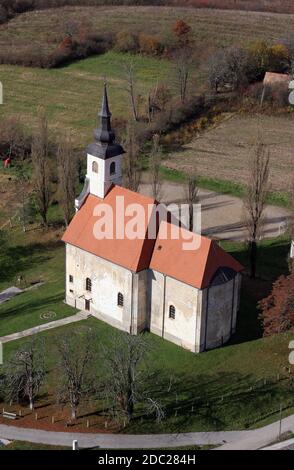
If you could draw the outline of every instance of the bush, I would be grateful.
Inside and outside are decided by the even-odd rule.
[[[139,48],[141,53],[149,55],[158,55],[162,54],[164,48],[160,41],[156,38],[156,37],[144,34],[140,34],[139,37]]]
[[[138,39],[136,35],[126,30],[122,30],[116,34],[114,48],[119,52],[129,53],[133,53],[138,52],[139,48],[139,46]]]

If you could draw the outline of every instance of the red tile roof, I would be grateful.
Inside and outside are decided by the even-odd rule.
[[[97,240],[94,236],[93,230],[97,217],[93,215],[94,208],[104,203],[112,206],[114,217],[114,233],[116,233],[116,204],[118,196],[123,196],[125,208],[130,204],[140,204],[145,210],[145,226],[147,227],[150,220],[148,213],[148,206],[157,204],[154,199],[148,198],[119,186],[113,186],[103,200],[90,194],[84,204],[74,217],[63,237],[63,241],[136,272],[150,268],[190,285],[200,289],[208,286],[219,267],[227,267],[239,272],[244,268],[231,256],[222,249],[213,241],[181,228],[181,235],[178,240],[172,238],[171,230],[172,224],[162,221],[156,239],[148,239],[147,232],[144,238],[131,240],[125,237],[121,239],[114,238]],[[198,246],[190,250],[184,250],[185,244],[191,242],[191,235]]]

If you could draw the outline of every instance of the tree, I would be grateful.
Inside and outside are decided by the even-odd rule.
[[[184,48],[175,52],[173,56],[174,67],[176,79],[176,83],[179,91],[180,98],[182,103],[185,103],[187,94],[187,91],[190,75],[193,59],[190,49]]]
[[[150,157],[150,168],[151,176],[152,194],[153,198],[158,200],[160,197],[162,182],[160,171],[161,170],[162,150],[159,141],[160,137],[157,133],[153,138],[152,143],[152,147]]]
[[[137,97],[135,91],[135,73],[134,66],[133,62],[130,62],[124,65],[125,75],[126,85],[127,83],[127,88],[126,88],[130,98],[132,112],[133,114],[134,121],[138,121],[138,108]]]
[[[46,116],[44,112],[40,113],[37,130],[35,131],[32,142],[32,159],[34,171],[34,188],[36,196],[37,207],[42,219],[43,225],[47,228],[47,215],[49,207],[51,194],[50,187],[49,153],[48,124]]]
[[[186,201],[188,205],[189,209],[189,230],[193,232],[194,226],[194,206],[198,201],[198,195],[199,189],[197,183],[197,178],[195,172],[189,175],[187,179],[186,186]]]
[[[76,162],[72,146],[71,139],[70,135],[66,135],[61,138],[58,149],[58,167],[59,189],[60,204],[62,208],[65,222],[67,227],[73,214],[74,204],[75,191],[76,187]]]
[[[60,386],[58,392],[58,401],[65,404],[69,403],[71,410],[71,417],[74,421],[77,416],[78,407],[85,398],[94,387],[94,375],[92,367],[94,358],[95,357],[93,347],[94,339],[89,332],[82,342],[77,334],[72,333],[61,340],[58,348],[60,357],[59,368],[61,376],[60,379]]]
[[[281,276],[273,285],[272,291],[268,297],[260,302],[259,306],[261,310],[260,318],[263,325],[263,334],[266,336],[289,331],[294,331],[294,270],[289,276]]]
[[[35,405],[36,398],[44,381],[45,375],[45,354],[44,343],[34,338],[33,340],[25,344],[22,348],[15,352],[12,358],[8,362],[5,367],[5,383],[6,397],[10,403],[24,399],[28,399],[30,409],[33,410]]]
[[[181,48],[184,47],[190,46],[192,41],[191,34],[191,28],[186,22],[182,20],[178,20],[173,26],[172,30],[173,34],[177,41],[177,46]]]
[[[250,266],[250,274],[252,278],[256,278],[257,250],[257,245],[263,223],[263,219],[269,180],[269,165],[270,159],[269,152],[260,140],[256,145],[252,157],[249,161],[249,181],[246,194],[244,201],[244,205],[246,216],[246,223],[248,232],[249,240]]]
[[[210,57],[209,62],[209,71],[208,75],[211,88],[217,93],[222,86],[229,85],[234,89],[238,89],[246,80],[247,55],[243,48],[231,47],[231,48],[218,50],[215,54]]]
[[[163,410],[160,404],[150,396],[146,386],[146,376],[141,366],[148,350],[147,343],[142,335],[134,336],[124,333],[115,337],[112,342],[110,347],[103,347],[103,362],[105,369],[105,380],[102,387],[102,394],[109,406],[115,419],[120,420],[129,421],[133,418],[136,402],[145,403],[148,413],[155,413],[157,420],[161,420],[164,415]]]
[[[133,191],[138,191],[140,184],[141,179],[142,167],[140,155],[140,149],[137,135],[135,126],[129,125],[127,131],[124,146],[127,150],[123,160],[123,174],[124,186],[129,189]]]

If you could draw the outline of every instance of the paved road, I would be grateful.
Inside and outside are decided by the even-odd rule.
[[[218,448],[217,450],[255,450],[260,449],[278,440],[280,426],[280,422],[275,422],[265,427],[250,431],[244,434],[241,438],[236,441],[225,444]],[[288,417],[283,419],[282,424],[281,433],[294,432],[294,415]]]
[[[25,337],[31,336],[40,332],[55,328],[83,320],[87,319],[89,315],[85,312],[78,312],[77,314],[58,320],[43,324],[29,329],[6,336],[0,337],[0,341],[2,344],[6,343]]]
[[[255,430],[245,431],[201,432],[190,433],[149,435],[138,435],[74,433],[54,432],[22,428],[8,425],[0,425],[0,436],[5,439],[26,441],[51,445],[71,446],[73,440],[78,440],[80,448],[87,448],[130,449],[169,448],[173,447],[199,445],[218,445],[227,442],[216,449],[219,450],[229,450],[242,449],[246,450],[255,449],[260,449],[264,447],[277,439],[279,431],[279,421],[270,425]],[[282,433],[294,431],[294,415],[284,419],[282,425]]]
[[[202,234],[213,238],[237,240],[241,241],[246,239],[247,235],[246,227],[244,223],[243,201],[239,198],[201,189],[199,192],[199,201],[201,205]],[[265,224],[263,230],[263,237],[275,237],[283,233],[287,227],[288,222],[288,218],[291,214],[289,210],[276,206],[267,206],[265,213]],[[164,181],[162,185],[160,201],[167,205],[173,203],[179,204],[185,202],[185,187],[181,184]],[[145,195],[151,195],[151,187],[145,176],[140,188],[140,192]]]

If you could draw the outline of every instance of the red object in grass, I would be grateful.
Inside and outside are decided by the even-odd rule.
[[[4,161],[4,167],[6,168],[10,167],[11,162],[11,158],[9,157],[5,160]]]

